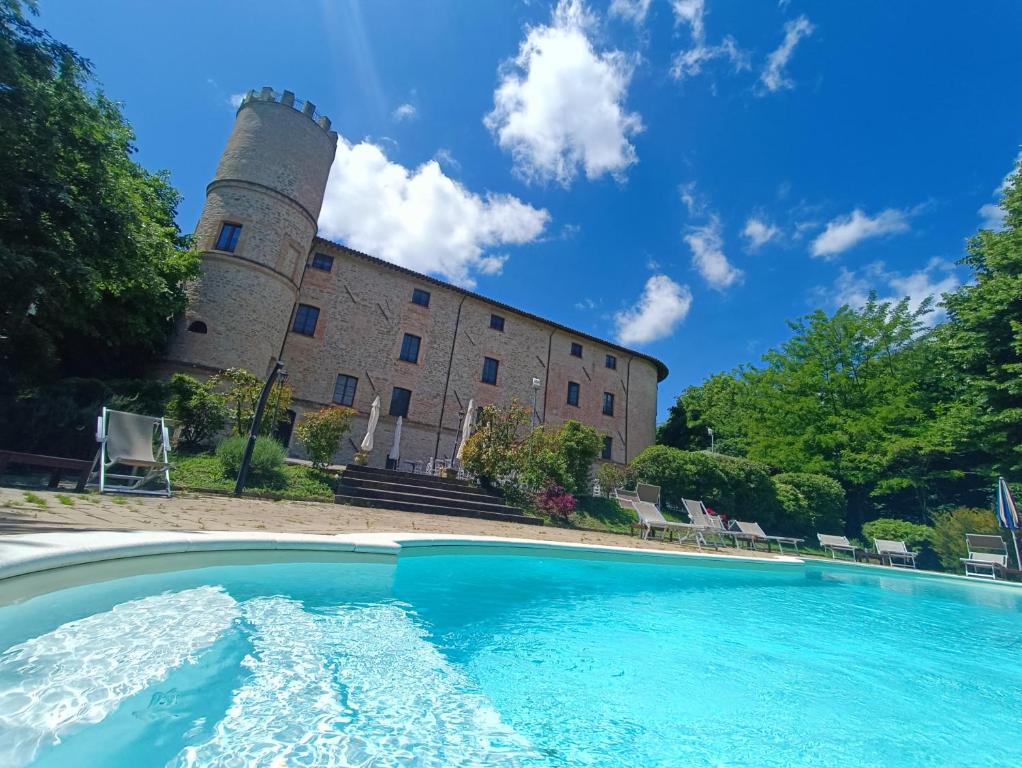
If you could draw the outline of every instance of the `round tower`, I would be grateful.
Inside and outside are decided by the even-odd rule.
[[[337,140],[329,119],[316,115],[314,103],[296,101],[293,92],[249,91],[237,111],[236,121],[212,182],[208,185],[205,204],[195,231],[195,244],[202,254],[201,277],[189,287],[189,305],[166,355],[171,366],[213,370],[240,366],[262,376],[279,354],[298,294],[299,283],[314,236]]]

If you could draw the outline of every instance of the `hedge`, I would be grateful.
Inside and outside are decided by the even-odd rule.
[[[845,530],[846,496],[842,486],[832,478],[823,475],[807,473],[781,473],[772,478],[778,489],[778,495],[785,513],[783,517],[788,530],[781,532],[787,535],[800,536],[815,539],[815,533],[843,534]],[[801,502],[789,507],[785,501],[790,493],[787,489],[795,490],[801,497]]]

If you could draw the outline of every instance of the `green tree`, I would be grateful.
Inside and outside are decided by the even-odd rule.
[[[470,472],[477,476],[484,485],[497,485],[514,486],[521,467],[521,455],[524,444],[525,430],[530,418],[530,411],[515,399],[506,407],[488,405],[483,408],[475,430],[466,443],[462,458],[462,464]]]
[[[183,374],[174,374],[167,385],[171,394],[166,409],[166,414],[180,431],[178,433],[180,442],[186,446],[193,448],[206,444],[223,429],[228,417],[228,410],[225,396],[216,390],[212,381],[201,382],[191,376]]]
[[[314,467],[320,468],[328,465],[339,449],[343,438],[350,430],[355,411],[350,408],[342,406],[329,406],[316,412],[306,414],[296,427],[296,434],[305,446]]]
[[[970,268],[972,279],[945,298],[949,319],[945,337],[955,364],[966,375],[965,417],[959,420],[971,442],[983,445],[989,456],[989,461],[995,473],[1010,474],[1022,472],[1022,163],[1021,159],[1005,185],[1001,206],[1005,213],[1005,225],[1002,231],[982,230],[970,240],[965,257],[960,262]]]
[[[962,507],[940,513],[935,516],[931,537],[932,546],[945,570],[959,572],[964,570],[960,558],[967,557],[967,549],[965,535],[969,533],[1003,535],[994,513],[988,509]],[[1013,552],[1010,540],[1008,544],[1009,551]],[[1006,535],[1011,536],[1010,530]]]
[[[721,373],[713,375],[700,385],[689,387],[678,397],[675,403],[669,410],[667,420],[657,429],[657,443],[685,450],[703,450],[712,447],[717,452],[735,456],[744,456],[744,441],[746,430],[742,417],[743,411],[743,399],[748,391],[740,371],[733,373]],[[712,444],[709,431],[713,431]]]
[[[150,174],[132,159],[134,136],[118,105],[96,88],[88,61],[28,21],[36,6],[15,0],[0,0],[0,191],[0,341],[0,391],[11,393],[27,385],[65,375],[133,375],[163,349],[172,328],[172,318],[186,306],[184,283],[197,274],[198,259],[174,222],[179,197],[164,172]]]
[[[235,435],[247,435],[251,428],[255,412],[264,384],[256,375],[242,368],[231,368],[218,374],[211,379],[212,384],[222,389],[229,409],[232,430]],[[287,412],[290,407],[292,398],[292,388],[290,383],[283,382],[278,378],[270,390],[260,432],[264,435],[272,435],[277,428],[288,420]]]
[[[593,464],[602,451],[603,439],[595,428],[574,420],[566,420],[557,430],[557,439],[558,451],[564,461],[570,482],[567,487],[571,493],[589,495],[591,491],[590,478]]]

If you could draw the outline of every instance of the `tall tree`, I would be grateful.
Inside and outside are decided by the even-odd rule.
[[[134,135],[117,105],[94,87],[89,62],[30,22],[36,4],[15,0],[0,0],[0,181],[0,331],[0,389],[7,393],[58,375],[132,374],[161,351],[170,333],[172,316],[185,306],[184,282],[197,273],[198,256],[190,251],[174,220],[179,197],[164,172],[150,173],[132,160]]]
[[[967,399],[963,405],[968,417],[960,419],[962,429],[988,452],[993,470],[1019,478],[1022,473],[1022,162],[1022,158],[1006,182],[1001,206],[1005,213],[1004,227],[1001,231],[983,230],[971,239],[962,263],[972,270],[972,280],[945,298],[950,320],[946,335],[948,347],[954,360],[967,377]]]
[[[712,376],[700,385],[689,387],[680,395],[669,411],[667,420],[657,429],[657,443],[685,450],[701,450],[713,447],[715,451],[734,456],[744,456],[746,431],[742,417],[742,402],[747,392],[747,386],[739,371],[734,373],[719,373]],[[710,429],[714,433],[711,441]]]

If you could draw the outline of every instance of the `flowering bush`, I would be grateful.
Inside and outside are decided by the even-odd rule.
[[[575,510],[576,501],[573,495],[565,490],[563,486],[549,482],[535,498],[535,506],[538,511],[567,520]]]

